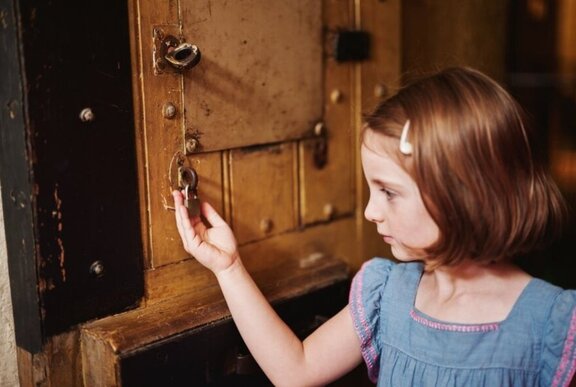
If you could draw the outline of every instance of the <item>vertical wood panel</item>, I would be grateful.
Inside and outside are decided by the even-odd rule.
[[[139,39],[137,53],[139,62],[137,70],[140,81],[139,87],[142,110],[139,140],[140,152],[139,162],[146,167],[146,175],[142,176],[147,184],[145,193],[146,205],[142,207],[142,213],[148,227],[142,229],[147,233],[142,237],[148,240],[149,249],[146,259],[147,266],[154,267],[174,261],[174,244],[165,243],[164,228],[173,223],[173,213],[166,208],[171,202],[168,172],[171,161],[175,153],[183,151],[182,76],[176,73],[154,74],[153,59],[153,29],[157,27],[168,33],[178,37],[180,33],[180,23],[178,14],[179,0],[162,1],[138,0],[137,5],[138,14],[134,16],[138,22],[132,25],[139,28],[136,34]],[[165,119],[162,113],[163,105],[168,102],[173,103],[178,111],[173,119]]]
[[[232,225],[239,244],[242,244],[282,233],[296,228],[296,212],[294,202],[296,183],[293,166],[296,161],[294,155],[294,142],[289,142],[269,146],[234,150],[230,152],[230,181],[232,217]]]
[[[325,45],[327,49],[324,55],[324,122],[327,130],[328,152],[326,165],[319,169],[314,163],[314,154],[317,143],[324,140],[316,138],[301,141],[299,150],[300,164],[300,209],[302,222],[306,225],[322,221],[328,221],[335,217],[352,214],[354,207],[354,196],[353,176],[355,169],[353,154],[355,154],[353,138],[354,131],[352,114],[353,92],[353,66],[349,63],[337,63],[331,54],[331,45],[337,31],[354,28],[353,12],[348,1],[324,1],[324,15]]]
[[[9,271],[16,344],[34,353],[40,350],[42,343],[41,320],[37,282],[36,258],[38,253],[35,238],[34,215],[31,201],[33,189],[33,185],[30,179],[28,149],[24,109],[26,98],[23,84],[25,76],[21,71],[20,64],[18,19],[17,2],[4,2],[1,7],[3,28],[0,32],[0,105],[0,177],[2,181],[2,208],[5,226],[7,260]]]

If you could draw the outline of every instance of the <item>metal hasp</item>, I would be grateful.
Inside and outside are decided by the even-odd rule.
[[[184,42],[174,47],[168,47],[168,50],[164,57],[168,62],[173,67],[178,70],[185,70],[194,66],[199,63],[201,56],[200,51],[197,46],[189,43]]]
[[[154,28],[154,67],[156,75],[163,72],[181,72],[189,69],[195,66],[200,62],[201,56],[200,49],[195,45],[186,42],[172,35],[165,34],[163,30],[159,28]]]
[[[328,154],[328,131],[325,124],[322,122],[318,122],[314,128],[314,132],[315,140],[313,157],[314,159],[314,164],[317,169],[322,169],[327,164]]]
[[[352,31],[348,30],[337,31],[334,41],[334,57],[337,62],[362,61],[370,58],[370,45],[371,41],[369,33],[365,31],[357,30]]]

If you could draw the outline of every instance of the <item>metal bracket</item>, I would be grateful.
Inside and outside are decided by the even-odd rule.
[[[201,58],[201,54],[199,48],[195,45],[185,42],[184,39],[176,37],[175,34],[170,34],[166,32],[164,28],[158,27],[153,27],[153,58],[154,74],[157,75],[164,73],[178,73],[191,68],[197,65]]]
[[[334,41],[334,50],[333,54],[335,59],[337,62],[360,61],[366,60],[370,58],[370,36],[368,32],[359,30],[348,31],[346,30],[337,31]]]
[[[314,163],[317,169],[322,169],[327,164],[328,154],[328,131],[325,124],[322,122],[318,122],[314,129],[315,140],[314,138],[314,150],[313,155]]]

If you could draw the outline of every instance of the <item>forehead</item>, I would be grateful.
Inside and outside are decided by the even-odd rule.
[[[383,149],[375,149],[369,144],[363,143],[361,147],[361,154],[362,164],[365,176],[369,181],[373,181],[387,183],[392,183],[400,185],[413,185],[414,183],[413,179],[399,163],[399,162],[395,155],[390,155],[390,152]]]

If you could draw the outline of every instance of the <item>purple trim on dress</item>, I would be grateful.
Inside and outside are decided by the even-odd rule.
[[[363,280],[365,268],[368,263],[365,263],[357,274],[353,282],[350,298],[352,308],[352,312],[356,317],[355,321],[360,324],[355,324],[361,339],[361,353],[367,365],[369,379],[376,384],[379,371],[379,365],[377,361],[378,355],[373,345],[373,333],[366,319],[362,298]]]
[[[441,330],[459,332],[484,332],[493,331],[499,329],[499,323],[476,324],[472,325],[454,324],[449,324],[433,321],[421,316],[417,315],[413,308],[410,312],[410,316],[418,323],[431,328]]]
[[[554,377],[552,387],[562,386],[568,386],[575,374],[576,368],[576,349],[574,344],[576,340],[576,308],[574,308],[571,319],[571,321],[566,339],[564,345],[562,356]],[[562,383],[563,376],[565,376],[564,382]]]

